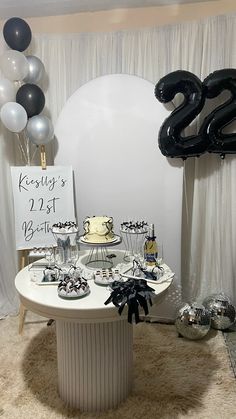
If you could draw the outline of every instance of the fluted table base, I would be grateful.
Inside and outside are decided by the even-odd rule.
[[[82,324],[59,320],[56,321],[59,389],[59,394],[68,406],[78,408],[82,411],[86,411],[97,412],[116,407],[128,396],[132,386],[133,338],[133,331],[132,326],[128,323],[126,318],[111,322]]]

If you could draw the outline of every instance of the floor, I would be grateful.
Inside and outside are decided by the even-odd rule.
[[[231,363],[234,372],[235,378],[236,376],[236,322],[235,324],[225,331],[224,330],[223,334],[228,350]]]

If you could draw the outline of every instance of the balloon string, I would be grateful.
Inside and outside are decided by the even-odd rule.
[[[24,158],[26,165],[27,163],[27,157],[21,142],[20,134],[17,133],[18,141],[19,139],[18,143],[22,156]]]
[[[38,150],[39,150],[39,146],[36,145],[34,151],[32,155],[31,161],[33,161]]]
[[[29,140],[26,136],[25,129],[23,132],[23,137],[26,150],[27,160],[27,164],[30,165],[31,163],[30,155]]]

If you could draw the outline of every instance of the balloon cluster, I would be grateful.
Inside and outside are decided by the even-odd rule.
[[[50,142],[54,135],[53,125],[49,118],[41,113],[45,105],[45,97],[43,91],[37,84],[42,81],[45,74],[45,69],[43,63],[38,57],[31,55],[25,56],[22,51],[29,47],[32,36],[30,27],[22,18],[14,17],[6,21],[3,28],[3,35],[7,44],[11,49],[6,50],[0,58],[0,68],[5,78],[0,79],[0,118],[4,126],[10,131],[18,134],[24,132],[26,139],[36,145],[44,145]]]
[[[217,293],[205,298],[202,304],[194,303],[186,304],[178,311],[175,323],[179,335],[188,339],[195,340],[203,338],[209,332],[210,328],[221,330],[225,330],[231,327],[235,323],[236,310],[228,296],[227,296],[222,292],[218,294]]]
[[[229,68],[215,71],[206,77],[203,82],[195,75],[191,72],[180,70],[172,72],[161,78],[155,87],[155,95],[158,100],[165,103],[172,101],[179,92],[183,95],[183,100],[163,123],[160,129],[158,139],[159,147],[163,155],[170,157],[179,157],[185,159],[188,157],[198,157],[205,152],[218,153],[223,159],[226,153],[236,154],[236,133],[226,133],[223,131],[236,117],[236,69]],[[196,135],[184,136],[182,133],[201,112],[207,99],[212,99],[217,97],[225,90],[230,91],[230,98],[212,110],[203,121],[197,134]]]

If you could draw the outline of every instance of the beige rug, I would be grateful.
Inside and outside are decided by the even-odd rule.
[[[183,418],[208,419],[231,419],[236,418],[236,381],[230,366],[227,350],[221,333],[212,330],[208,338],[201,341],[189,341],[178,337],[174,326],[168,325],[142,323],[134,327],[135,331],[134,351],[135,355],[134,382],[133,392],[129,397],[118,409],[97,415],[89,414],[82,414],[78,411],[72,411],[65,408],[57,393],[57,374],[55,332],[55,326],[47,327],[44,320],[28,312],[23,336],[18,336],[18,319],[12,317],[0,321],[0,417],[12,419],[19,418],[29,419],[92,418],[99,417],[104,419],[111,418],[143,419],[164,418],[172,419]]]

